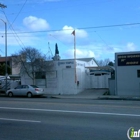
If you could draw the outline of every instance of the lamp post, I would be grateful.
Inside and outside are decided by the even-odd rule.
[[[7,92],[7,23],[2,19],[0,19],[4,24],[5,26],[5,64],[6,62],[5,66],[5,70],[6,80],[5,89]],[[7,6],[5,5],[0,3],[0,7],[3,8],[7,8]]]
[[[6,79],[6,83],[5,88],[6,86],[5,90],[7,91],[7,23],[2,19],[0,19],[4,24],[5,26],[5,71]]]

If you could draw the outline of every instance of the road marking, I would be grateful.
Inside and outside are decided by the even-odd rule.
[[[0,118],[0,120],[9,121],[16,121],[23,122],[36,123],[41,123],[41,121],[30,120],[26,120],[16,119],[2,118]]]
[[[99,112],[92,112],[80,111],[76,111],[62,110],[57,110],[45,109],[41,109],[27,108],[18,108],[4,107],[0,107],[0,109],[14,110],[18,110],[31,111],[39,111],[48,112],[52,112],[67,113],[72,113],[83,114],[87,114],[102,115],[106,115],[121,116],[136,117],[140,117],[140,114],[128,114],[114,113]]]

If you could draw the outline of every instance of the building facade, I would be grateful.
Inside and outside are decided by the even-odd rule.
[[[89,69],[85,67],[90,66],[98,67],[96,66],[98,66],[94,58],[85,58],[81,59],[75,59],[77,60],[71,59],[67,59],[55,61],[51,61],[53,62],[53,67],[50,72],[46,70],[46,71],[40,80],[39,77],[35,79],[35,84],[45,89],[45,93],[58,94],[76,94],[82,91],[87,88],[90,83],[86,80],[86,76],[88,75]],[[24,84],[32,84],[32,80],[25,74],[21,76],[21,83]]]
[[[7,64],[8,68],[7,66],[8,71],[7,71],[9,76],[9,74],[12,75],[19,75],[20,74],[20,70],[19,67],[16,66],[16,68],[13,64],[13,61],[12,56],[8,56],[7,58],[5,57],[0,57],[0,65],[4,65],[5,67],[6,61],[7,59]],[[10,71],[9,73],[9,69],[10,67]],[[1,74],[0,73],[0,75],[1,75]]]
[[[127,52],[115,53],[115,94],[121,96],[140,96],[140,51],[136,51],[138,52]]]

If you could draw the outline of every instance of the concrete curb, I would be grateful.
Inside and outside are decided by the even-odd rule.
[[[127,100],[136,101],[140,101],[140,97],[119,97],[115,96],[117,97],[98,97],[99,100]]]
[[[46,94],[42,95],[46,98],[61,99],[74,99],[89,100],[124,100],[128,101],[126,100],[130,101],[128,100],[133,101],[140,101],[140,97],[122,97],[118,96],[104,95],[99,96],[101,95],[97,96],[99,95],[94,96],[96,95],[60,95]],[[0,94],[0,97],[8,97],[4,94]]]
[[[46,94],[47,98],[63,99],[79,99],[94,100],[127,100],[136,101],[140,101],[140,97],[125,97],[111,96],[106,96],[108,97],[104,96],[99,96],[95,97],[89,96],[78,96],[72,95],[74,96],[70,95],[71,96],[67,95],[51,95],[47,96]]]

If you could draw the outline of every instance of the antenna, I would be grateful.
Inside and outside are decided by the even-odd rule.
[[[48,49],[47,56],[48,54],[48,59],[51,60],[53,56],[50,46],[50,43],[48,41]]]

